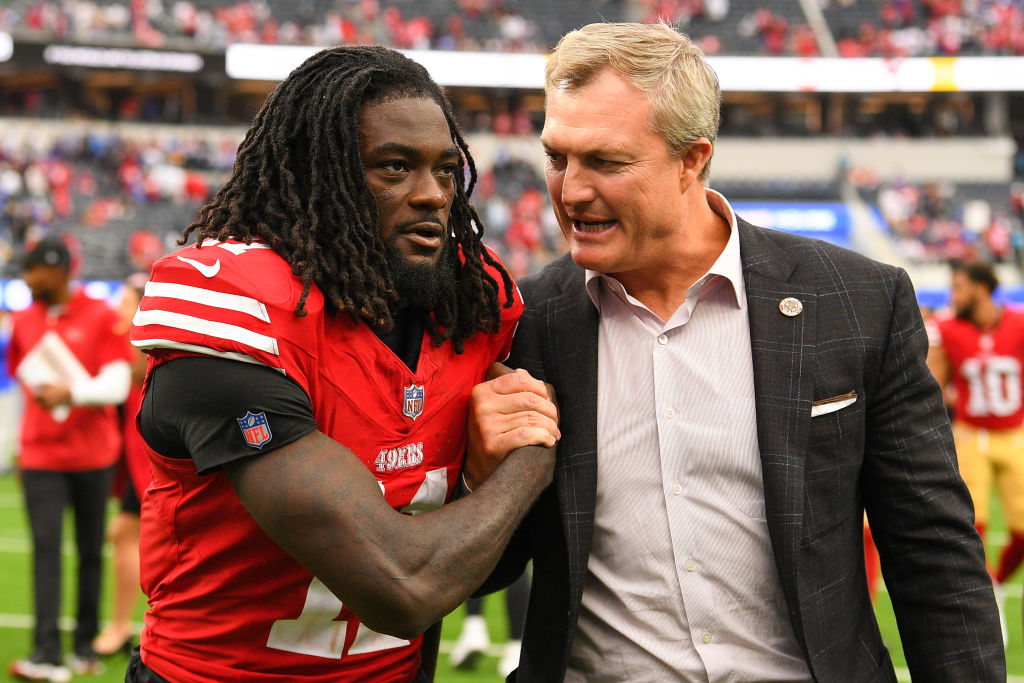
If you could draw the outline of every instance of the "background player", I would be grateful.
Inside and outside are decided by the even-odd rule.
[[[129,389],[131,349],[124,334],[117,333],[117,314],[104,302],[88,297],[82,288],[71,285],[71,253],[59,237],[46,237],[26,253],[23,278],[32,293],[33,305],[13,315],[13,330],[8,359],[12,376],[17,375],[25,394],[18,461],[33,540],[33,583],[35,606],[34,650],[28,658],[12,662],[11,674],[27,680],[69,681],[72,672],[64,664],[58,624],[61,596],[61,549],[65,507],[73,506],[78,557],[77,586],[77,614],[70,668],[81,674],[95,672],[99,665],[90,645],[97,632],[105,518],[113,468],[120,451],[121,437],[116,405],[124,401]]]
[[[954,263],[952,272],[951,314],[937,314],[928,322],[931,341],[928,364],[940,385],[952,391],[946,394],[954,401],[953,428],[960,473],[971,493],[975,508],[976,527],[983,538],[990,518],[990,493],[994,483],[998,487],[1011,537],[1001,554],[993,576],[997,586],[1003,584],[1024,561],[1024,410],[1021,373],[1024,356],[1024,313],[996,304],[992,295],[999,283],[991,267],[983,263]]]
[[[445,96],[420,65],[384,47],[342,47],[321,51],[291,73],[267,100],[238,150],[234,173],[190,228],[200,242],[157,261],[132,329],[132,342],[152,355],[140,422],[154,474],[142,508],[142,584],[150,601],[140,645],[130,664],[127,680],[260,681],[408,681],[431,679],[435,655],[421,654],[422,632],[461,603],[492,569],[517,522],[551,479],[553,452],[516,451],[488,481],[454,504],[436,511],[453,493],[462,463],[469,394],[495,360],[506,356],[523,303],[502,265],[480,244],[481,227],[467,199],[475,182],[474,166]],[[520,390],[524,410],[510,412],[511,446],[555,443],[555,411],[541,383],[518,371],[498,379]]]

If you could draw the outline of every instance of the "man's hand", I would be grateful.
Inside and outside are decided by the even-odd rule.
[[[35,388],[33,392],[33,398],[39,405],[48,410],[51,410],[57,406],[69,404],[71,400],[71,395],[70,390],[67,386],[44,384]]]
[[[474,488],[489,477],[509,452],[517,448],[534,445],[551,448],[560,437],[557,408],[553,390],[549,385],[534,378],[524,369],[512,370],[497,362],[488,371],[487,380],[472,389],[468,422],[468,449],[464,472],[468,487]]]

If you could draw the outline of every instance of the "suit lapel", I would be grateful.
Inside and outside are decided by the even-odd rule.
[[[567,542],[570,594],[577,597],[582,593],[593,534],[597,473],[597,381],[598,359],[598,313],[586,291],[582,269],[572,265],[570,277],[562,282],[566,284],[562,295],[548,300],[548,323],[545,328],[550,336],[543,345],[552,351],[552,357],[543,359],[545,368],[554,370],[547,377],[555,387],[563,417],[560,423],[562,436],[555,476],[555,483],[562,513],[563,531]],[[578,599],[569,602],[578,606]]]
[[[769,238],[766,231],[738,219],[745,285],[748,300],[759,448],[761,454],[767,521],[775,558],[788,604],[794,612],[799,606],[797,587],[798,561],[802,531],[804,495],[804,450],[807,442],[814,386],[812,369],[817,297],[816,293],[788,281],[795,267],[795,261]],[[799,315],[784,315],[779,303],[790,296],[803,304]],[[803,629],[794,622],[801,639]]]

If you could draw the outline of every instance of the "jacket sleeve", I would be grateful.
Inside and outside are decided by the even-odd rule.
[[[900,270],[894,294],[888,339],[882,356],[876,388],[866,416],[865,455],[861,483],[865,507],[881,559],[883,574],[893,605],[908,666],[915,681],[987,681],[1006,680],[1005,658],[991,580],[986,569],[984,549],[973,524],[973,504],[957,469],[956,454],[941,391],[925,365],[928,340],[908,275]]]

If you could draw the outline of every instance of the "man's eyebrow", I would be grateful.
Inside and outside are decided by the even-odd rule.
[[[408,157],[418,157],[422,151],[418,148],[407,144],[396,142],[385,142],[371,149],[370,153],[375,155],[392,154],[397,154]],[[440,152],[442,156],[451,157],[460,157],[460,149],[454,145]]]

